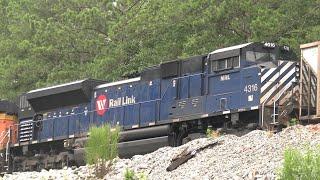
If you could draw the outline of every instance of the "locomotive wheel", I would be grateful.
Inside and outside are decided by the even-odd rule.
[[[42,163],[38,163],[36,166],[36,170],[37,172],[41,172],[42,169],[44,169],[44,165]]]

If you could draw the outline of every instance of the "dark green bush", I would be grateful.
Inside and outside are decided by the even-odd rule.
[[[320,179],[320,149],[319,147],[314,149],[309,148],[305,151],[300,151],[296,149],[291,148],[286,150],[284,154],[284,163],[282,168],[279,173],[279,179],[286,180],[297,180],[295,179],[303,180]]]

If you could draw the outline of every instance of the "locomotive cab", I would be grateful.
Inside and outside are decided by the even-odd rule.
[[[288,98],[289,94],[293,94],[298,88],[294,83],[299,73],[295,69],[297,65],[297,57],[289,47],[285,46],[278,46],[273,43],[248,43],[215,50],[208,55],[207,62],[208,83],[207,112],[212,112],[232,115],[221,116],[228,121],[234,122],[248,119],[253,122],[259,124],[264,127],[268,126],[271,122],[275,122],[279,117],[279,112],[278,107],[290,104]],[[285,110],[287,115],[293,110]]]
[[[221,71],[226,71],[235,69],[236,70],[242,68],[258,65],[262,68],[268,67],[271,68],[277,66],[279,60],[292,61],[297,61],[297,57],[293,51],[287,46],[278,46],[273,43],[248,43],[226,48],[216,50],[209,54],[208,58],[209,70],[211,74],[219,73]]]
[[[263,43],[265,44],[258,43],[254,43],[246,47],[241,50],[241,58],[244,62],[244,66],[242,67],[246,67],[258,64],[261,68],[268,67],[270,68],[278,65],[278,61],[295,61],[298,59],[297,58],[293,51],[287,46],[277,46],[273,43]]]

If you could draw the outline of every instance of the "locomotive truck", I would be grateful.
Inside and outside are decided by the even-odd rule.
[[[185,59],[180,59],[163,63],[157,66],[147,68],[137,77],[120,81],[108,83],[99,80],[87,79],[45,88],[30,91],[20,96],[17,110],[10,112],[4,109],[3,114],[11,114],[6,118],[18,123],[3,124],[6,139],[3,142],[4,162],[1,168],[16,171],[39,170],[43,168],[60,168],[66,165],[84,165],[84,145],[88,137],[89,126],[107,123],[113,126],[119,125],[121,128],[119,146],[119,156],[124,157],[129,157],[135,154],[142,154],[150,152],[164,146],[178,146],[190,140],[204,135],[208,127],[214,128],[224,126],[243,126],[249,123],[255,123],[264,128],[279,123],[283,123],[295,116],[298,108],[299,70],[299,64],[296,56],[288,46],[279,46],[273,43],[248,43],[215,50],[210,53]]]

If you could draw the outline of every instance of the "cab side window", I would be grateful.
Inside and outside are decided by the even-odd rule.
[[[240,67],[240,61],[239,56],[233,56],[235,57],[231,57],[217,60],[212,60],[211,65],[211,69],[212,73],[214,71],[219,71],[227,69],[237,68]]]

